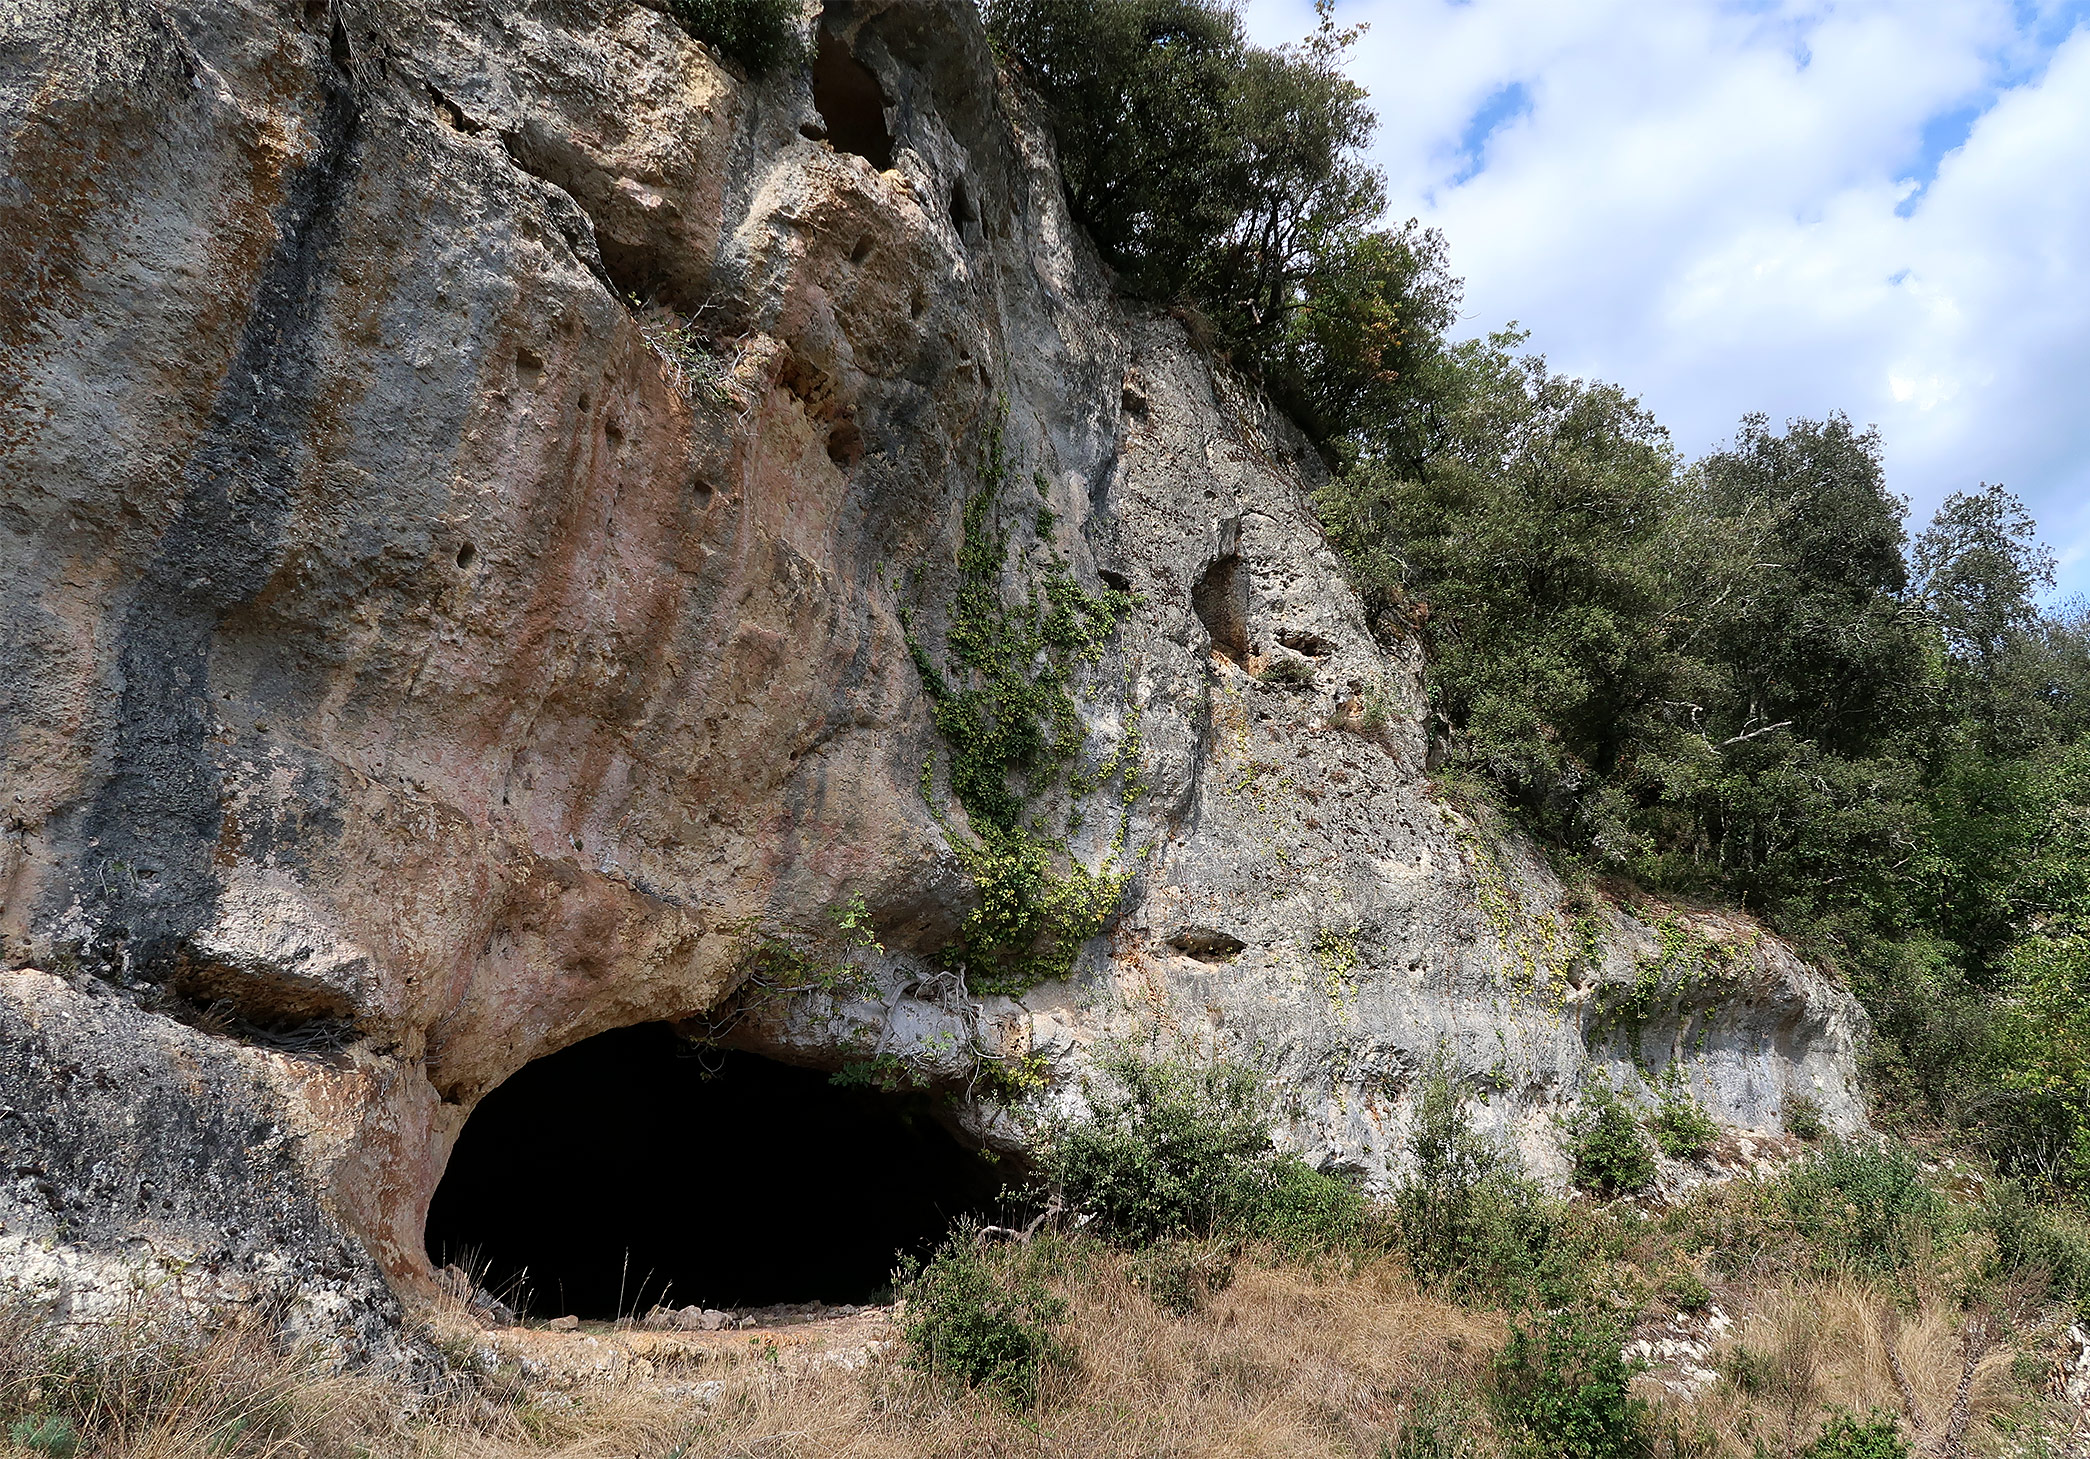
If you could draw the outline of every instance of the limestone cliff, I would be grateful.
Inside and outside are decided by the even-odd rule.
[[[1304,502],[1321,468],[1290,429],[1210,362],[1174,320],[1123,305],[1065,211],[1049,143],[995,63],[967,0],[837,0],[805,21],[816,62],[751,83],[647,3],[611,0],[0,0],[0,949],[0,1268],[10,1283],[91,1308],[142,1282],[216,1298],[287,1288],[308,1329],[367,1344],[429,1280],[420,1225],[449,1148],[476,1100],[525,1063],[595,1032],[649,1019],[816,1067],[881,1056],[950,1098],[975,1137],[1019,1148],[1025,1131],[1001,1100],[1040,1075],[1063,1091],[1099,1037],[1146,1039],[1256,1061],[1284,1094],[1284,1139],[1316,1161],[1382,1183],[1397,1159],[1415,1072],[1441,1047],[1488,1093],[1489,1115],[1541,1169],[1560,1169],[1552,1118],[1584,1083],[1675,1060],[1723,1121],[1773,1130],[1790,1091],[1853,1123],[1856,1004],[1775,942],[1724,917],[1565,904],[1542,860],[1431,794],[1416,652],[1387,624],[1375,639]],[[948,636],[969,504],[985,501],[1008,538],[997,572],[1012,603],[1047,574],[1127,606],[1071,683],[1091,772],[1051,792],[1082,864],[1125,885],[1067,975],[1005,997],[967,988],[943,956],[972,907],[976,884],[922,670]],[[835,947],[835,918],[858,900],[881,947]],[[847,979],[772,973],[843,959]]]

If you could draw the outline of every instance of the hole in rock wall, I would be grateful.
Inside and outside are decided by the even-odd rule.
[[[886,125],[884,94],[874,74],[836,37],[824,29],[820,33],[812,73],[813,101],[825,124],[828,140],[836,150],[863,156],[882,172],[893,165],[893,142]]]
[[[530,1064],[485,1097],[466,1123],[431,1205],[425,1237],[430,1260],[473,1270],[483,1286],[528,1315],[605,1319],[643,1313],[658,1303],[725,1308],[814,1300],[861,1304],[885,1295],[898,1251],[926,1255],[961,1215],[989,1212],[1013,1172],[963,1147],[933,1118],[926,1098],[835,1086],[827,1075],[741,1053],[691,1049],[663,1023],[606,1032]]]
[[[1210,636],[1213,646],[1237,662],[1247,657],[1250,649],[1248,626],[1250,575],[1248,567],[1238,555],[1227,555],[1212,563],[1194,586],[1192,592],[1192,607]]]

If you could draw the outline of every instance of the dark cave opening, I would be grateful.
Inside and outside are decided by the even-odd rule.
[[[926,1255],[961,1215],[990,1212],[1013,1172],[962,1146],[934,1118],[926,1098],[835,1086],[823,1072],[786,1066],[751,1054],[692,1048],[663,1023],[607,1032],[529,1064],[484,1098],[466,1124],[432,1202],[425,1233],[429,1257],[474,1271],[481,1285],[527,1315],[611,1319],[655,1306],[751,1307],[790,1302],[866,1303],[884,1296],[898,1253]]]
[[[893,166],[893,142],[885,121],[885,96],[874,73],[853,55],[845,43],[823,28],[820,32],[811,74],[813,101],[826,126],[828,139],[836,150],[862,156],[883,172]]]
[[[1249,569],[1237,554],[1228,554],[1212,563],[1192,588],[1193,610],[1207,630],[1214,647],[1237,663],[1247,658],[1251,650],[1248,632],[1249,603],[1251,584]]]

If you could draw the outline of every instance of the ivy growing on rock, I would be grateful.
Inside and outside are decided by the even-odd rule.
[[[978,897],[948,955],[978,992],[1016,992],[1067,973],[1082,943],[1104,927],[1131,876],[1122,863],[1133,804],[1142,789],[1139,707],[1128,702],[1123,733],[1109,757],[1083,768],[1087,729],[1074,694],[1078,675],[1098,664],[1133,600],[1122,590],[1086,591],[1063,559],[1043,546],[1017,559],[1018,595],[1003,591],[1014,522],[1023,517],[1003,502],[1010,476],[1003,409],[986,431],[976,483],[965,504],[956,588],[946,611],[941,658],[915,633],[912,609],[902,611],[910,648],[946,748],[946,783],[965,815],[962,828],[939,802],[932,759],[923,768],[922,789]],[[1099,867],[1091,868],[1069,845],[1082,823],[1082,801],[1113,780],[1120,786],[1118,826]]]

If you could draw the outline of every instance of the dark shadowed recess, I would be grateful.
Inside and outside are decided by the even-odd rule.
[[[846,44],[824,29],[820,32],[811,78],[814,103],[826,125],[829,141],[836,150],[863,156],[882,172],[893,165],[893,142],[886,124],[884,95],[875,75],[855,57]]]
[[[532,1315],[605,1319],[647,1311],[652,1305],[727,1307],[805,1301],[866,1303],[885,1293],[898,1253],[927,1254],[962,1214],[988,1212],[1012,1172],[963,1147],[932,1117],[925,1098],[834,1086],[827,1075],[739,1053],[692,1049],[661,1023],[608,1032],[528,1065],[487,1096],[469,1119],[432,1203],[427,1228],[429,1257],[483,1271],[481,1284]]]

